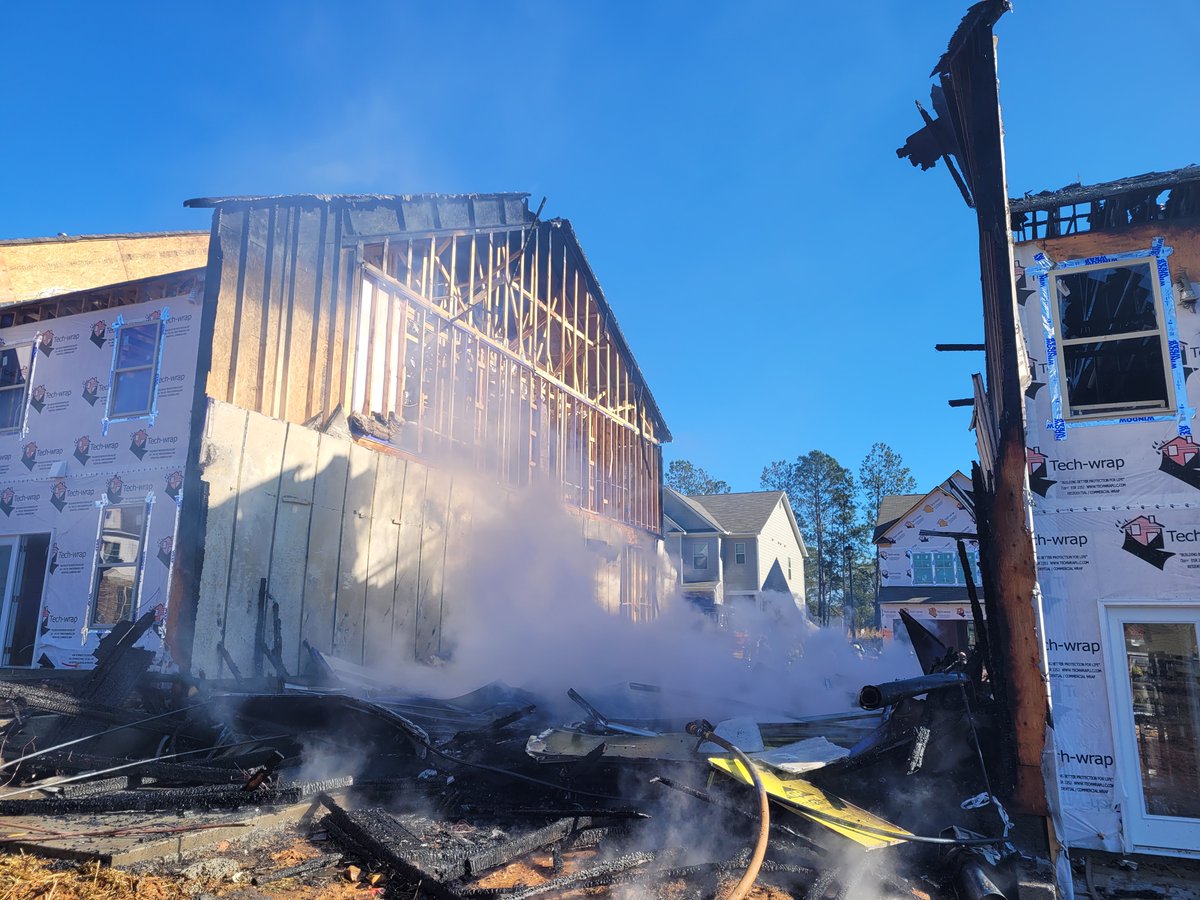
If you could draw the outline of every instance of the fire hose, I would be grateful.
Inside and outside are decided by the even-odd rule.
[[[760,825],[756,844],[745,873],[724,900],[743,900],[752,888],[764,861],[769,837],[770,819],[768,795],[753,763],[745,753],[726,739],[714,732],[712,724],[704,720],[697,720],[685,726],[688,733],[721,747],[731,753],[748,772],[758,796],[760,813]]]

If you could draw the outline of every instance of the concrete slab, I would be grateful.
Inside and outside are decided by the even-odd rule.
[[[0,848],[12,852],[20,850],[40,856],[81,861],[96,861],[116,867],[128,867],[153,862],[168,864],[179,863],[187,855],[224,841],[239,842],[270,829],[296,824],[304,820],[315,805],[311,799],[285,807],[185,813],[132,812],[50,817],[44,816],[5,817],[0,823]],[[345,798],[340,791],[330,794],[341,803]],[[61,836],[41,838],[51,832],[63,832]],[[111,831],[127,831],[132,833],[111,835]]]

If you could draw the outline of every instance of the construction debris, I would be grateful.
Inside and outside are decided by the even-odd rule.
[[[571,687],[563,691],[582,716],[566,723],[543,709],[562,708],[557,698],[539,698],[497,683],[451,700],[411,695],[359,668],[308,648],[309,666],[303,675],[220,683],[149,673],[133,636],[143,622],[115,631],[100,644],[100,665],[86,677],[0,683],[0,694],[12,707],[0,753],[10,783],[0,791],[0,815],[9,817],[7,845],[78,859],[125,859],[102,849],[104,841],[188,836],[193,848],[208,834],[251,838],[269,810],[296,810],[300,828],[339,847],[253,875],[258,884],[340,876],[349,888],[438,898],[559,896],[632,884],[646,896],[680,883],[693,895],[745,897],[757,882],[800,897],[849,896],[854,884],[881,897],[912,897],[918,880],[929,897],[1017,897],[1010,822],[992,791],[994,711],[984,663],[946,646],[913,620],[904,620],[924,673],[916,678],[862,687],[859,711],[804,718],[752,709],[718,723],[663,716],[663,688],[626,684],[590,699]],[[685,693],[677,703],[699,714],[730,706]],[[525,873],[516,883],[496,885],[495,874],[514,868]]]

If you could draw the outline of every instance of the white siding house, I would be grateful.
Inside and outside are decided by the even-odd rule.
[[[805,611],[804,567],[807,551],[786,493],[776,491],[687,496],[664,487],[664,535],[669,553],[678,571],[678,586],[686,597],[706,607],[741,601],[761,602],[765,594],[789,595],[799,611]]]

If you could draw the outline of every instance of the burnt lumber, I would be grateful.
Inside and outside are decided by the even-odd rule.
[[[318,856],[284,868],[256,875],[251,880],[252,885],[259,886],[287,879],[311,874],[320,870],[337,864],[345,857],[340,853],[331,853]]]
[[[459,900],[460,895],[431,874],[412,862],[401,850],[413,837],[388,815],[372,814],[368,811],[347,812],[327,795],[322,795],[319,800],[328,813],[320,822],[331,836],[346,849],[363,857],[419,887],[419,893],[434,900]]]
[[[344,777],[314,782],[297,782],[247,791],[240,786],[202,786],[175,788],[123,789],[89,796],[26,800],[12,799],[0,801],[0,816],[39,815],[49,816],[67,814],[162,810],[235,809],[247,807],[289,805],[320,794],[352,785],[353,778]]]

